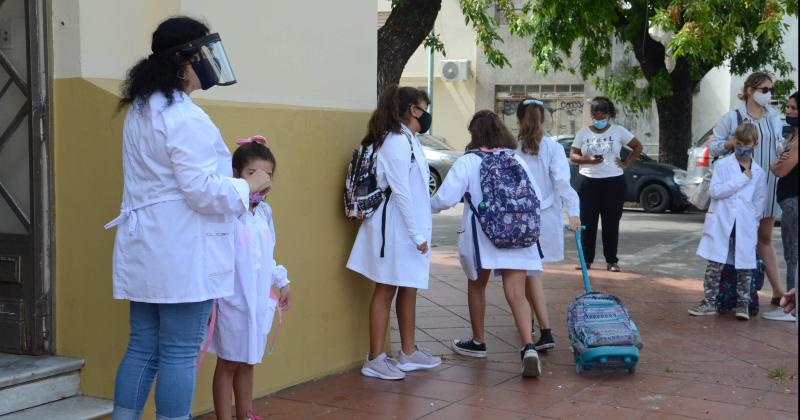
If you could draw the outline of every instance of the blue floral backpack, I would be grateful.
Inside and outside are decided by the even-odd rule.
[[[540,201],[536,195],[532,183],[524,169],[516,159],[513,152],[508,149],[495,153],[484,151],[468,151],[482,158],[480,170],[481,190],[483,198],[480,203],[474,203],[469,193],[465,193],[465,199],[473,213],[472,222],[473,238],[478,265],[480,269],[480,261],[477,238],[476,218],[487,238],[498,248],[503,249],[527,248],[539,242],[540,230]]]

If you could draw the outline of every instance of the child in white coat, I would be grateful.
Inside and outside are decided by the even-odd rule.
[[[543,250],[543,262],[558,262],[564,260],[564,235],[562,210],[566,210],[569,220],[569,230],[580,229],[580,208],[579,197],[570,184],[570,170],[564,148],[544,133],[543,125],[544,115],[544,103],[536,99],[527,99],[520,102],[517,111],[519,127],[517,154],[526,162],[536,184],[541,189],[541,228],[540,243]],[[540,324],[540,336],[534,347],[538,352],[556,347],[551,331],[542,282],[542,272],[530,271],[526,281],[526,296]],[[531,336],[536,332],[532,324]]]
[[[725,264],[735,264],[737,277],[737,305],[735,313],[737,319],[749,320],[750,289],[752,280],[752,271],[757,265],[755,254],[758,235],[759,222],[763,215],[764,206],[766,202],[765,173],[761,167],[753,161],[753,152],[758,140],[758,129],[752,124],[741,124],[735,132],[735,144],[734,153],[722,159],[716,164],[710,187],[711,203],[706,216],[703,235],[696,253],[709,261],[706,269],[704,281],[704,299],[702,303],[688,311],[693,316],[716,315],[717,311],[717,301],[722,270]]]
[[[232,419],[232,390],[236,403],[236,419],[259,419],[252,411],[253,365],[261,363],[276,308],[280,311],[288,309],[291,301],[291,293],[286,269],[275,262],[273,255],[276,241],[271,207],[263,201],[271,186],[263,191],[251,194],[249,211],[238,218],[235,225],[234,237],[235,245],[235,277],[234,294],[217,300],[217,311],[216,332],[208,350],[218,356],[213,381],[213,394],[216,418],[221,420]],[[272,178],[276,165],[274,156],[261,135],[237,141],[239,145],[232,158],[234,177],[243,177],[254,171],[263,170]],[[272,290],[273,285],[280,289],[280,297],[276,298]]]
[[[458,245],[461,264],[468,278],[468,300],[473,338],[453,341],[453,349],[456,353],[478,357],[486,357],[484,334],[485,290],[492,270],[499,270],[502,274],[503,287],[506,298],[511,308],[520,337],[523,376],[536,377],[541,373],[541,364],[530,334],[531,310],[525,295],[525,282],[526,272],[543,270],[537,245],[521,248],[497,248],[474,220],[471,206],[465,204],[462,222],[462,230]],[[438,212],[454,206],[464,197],[469,197],[473,205],[479,208],[484,204],[481,186],[481,167],[483,160],[478,154],[468,153],[455,162],[431,203],[432,212]],[[528,175],[518,189],[532,188],[537,197],[542,197],[524,161],[513,152],[516,141],[494,112],[484,110],[475,114],[468,127],[472,139],[466,150],[479,150],[491,153],[510,153]]]

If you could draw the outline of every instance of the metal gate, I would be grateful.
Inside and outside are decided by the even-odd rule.
[[[50,350],[49,334],[51,322],[51,311],[49,273],[49,196],[47,146],[48,110],[45,31],[45,0],[0,0],[0,351],[27,354],[41,354]]]

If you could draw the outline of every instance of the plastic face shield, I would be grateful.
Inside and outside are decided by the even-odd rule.
[[[225,51],[220,37],[218,33],[214,33],[206,36],[172,48],[171,47],[170,52],[189,52],[196,51],[199,56],[199,61],[191,63],[202,82],[205,77],[206,81],[205,84],[225,86],[234,84],[237,81],[230,64]]]

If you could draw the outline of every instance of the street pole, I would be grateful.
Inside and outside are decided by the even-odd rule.
[[[433,113],[434,73],[434,50],[432,44],[428,48],[428,73],[427,88],[429,100],[430,100],[427,111],[432,115]],[[432,134],[432,123],[431,127],[428,131],[428,134]],[[433,36],[433,31],[431,31],[430,35]]]

